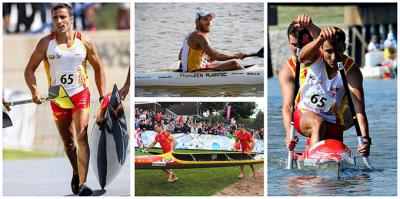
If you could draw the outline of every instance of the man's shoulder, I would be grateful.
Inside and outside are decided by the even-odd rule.
[[[55,39],[55,34],[51,33],[50,34],[46,34],[48,35],[42,37],[39,41],[39,43],[46,42],[48,43],[49,42],[54,39]]]
[[[190,33],[189,34],[189,39],[194,39],[196,40],[201,39],[205,39],[207,38],[205,34],[198,31],[194,31]]]

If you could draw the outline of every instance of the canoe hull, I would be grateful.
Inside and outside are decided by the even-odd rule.
[[[118,94],[118,90],[115,85],[105,114],[105,121],[100,124],[95,122],[93,128],[89,143],[90,145],[90,162],[96,177],[102,189],[113,181],[121,169],[125,162],[127,156],[128,142],[127,125],[124,112]]]
[[[135,75],[135,86],[175,86],[179,87],[186,86],[196,86],[219,85],[246,85],[263,84],[264,78],[264,69],[256,65],[242,70],[232,71],[226,71],[204,72],[182,73],[184,72],[163,72],[143,73],[139,73]]]
[[[328,169],[334,171],[338,178],[341,171],[353,165],[356,165],[355,158],[351,150],[345,145],[341,142],[336,140],[331,140],[327,139],[317,143],[310,148],[305,150],[303,153],[295,153],[294,158],[295,166],[300,169],[315,169],[319,170]]]
[[[250,154],[246,154],[233,152],[231,153],[221,153],[199,154],[175,154],[169,153],[157,155],[143,156],[135,156],[135,169],[179,169],[202,168],[223,167],[238,166],[245,165],[260,164],[264,162],[262,155]],[[185,159],[176,159],[180,156]]]

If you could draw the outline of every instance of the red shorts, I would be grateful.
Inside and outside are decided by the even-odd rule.
[[[75,108],[71,109],[65,109],[58,106],[54,103],[50,101],[51,108],[53,112],[53,116],[55,120],[64,120],[72,118],[72,114],[81,109],[86,109],[90,107],[90,93],[88,89],[86,89],[71,97],[71,100],[75,106]]]
[[[343,136],[344,126],[339,124],[336,124],[324,121],[326,122],[326,128],[325,139],[333,139],[341,141],[343,141]],[[302,114],[301,110],[297,109],[296,109],[293,116],[294,124],[294,126],[297,132],[301,133],[303,135],[300,128],[300,123],[302,115]]]

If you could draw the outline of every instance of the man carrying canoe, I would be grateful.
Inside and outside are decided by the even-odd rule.
[[[156,123],[155,128],[156,132],[158,133],[155,138],[153,142],[148,146],[144,149],[143,148],[142,152],[147,152],[148,149],[153,147],[158,143],[159,143],[163,151],[163,153],[173,152],[173,150],[175,147],[177,143],[175,138],[172,136],[170,132],[164,131],[162,123]],[[168,181],[168,182],[172,182],[177,180],[178,179],[172,170],[173,169],[165,169],[163,171],[169,174]]]
[[[192,72],[201,69],[209,68],[226,71],[243,69],[242,65],[238,62],[232,59],[245,59],[245,54],[240,52],[236,54],[231,55],[222,53],[218,51],[212,47],[208,40],[207,35],[210,31],[212,19],[216,17],[215,13],[209,12],[205,12],[201,11],[196,13],[195,22],[196,26],[196,30],[187,34],[184,39],[182,47],[179,54],[179,60],[181,60],[181,68],[183,72]],[[214,60],[219,61],[229,61],[224,63],[212,63]]]
[[[41,95],[37,87],[35,75],[34,74],[41,61],[43,60],[49,86],[62,85],[76,107],[72,109],[64,109],[52,102],[51,105],[55,122],[60,135],[62,139],[67,156],[73,169],[73,177],[71,183],[72,192],[81,196],[87,196],[92,194],[92,190],[85,185],[87,178],[90,154],[88,141],[87,130],[89,117],[90,97],[88,86],[88,79],[86,65],[88,60],[94,71],[97,89],[100,97],[99,99],[100,103],[104,97],[106,81],[104,69],[92,41],[81,33],[73,30],[73,23],[72,8],[67,4],[57,4],[52,10],[52,20],[54,32],[42,38],[38,43],[30,58],[25,70],[25,80],[32,93],[33,102],[37,104],[42,104]],[[77,140],[78,147],[74,144],[75,136]]]
[[[344,121],[344,117],[347,101],[346,94],[342,78],[337,67],[337,60],[333,47],[337,45],[338,55],[342,58],[344,67],[346,71],[346,79],[347,79],[359,124],[364,144],[358,147],[358,151],[364,156],[368,156],[370,151],[371,139],[369,136],[368,123],[367,117],[365,111],[363,85],[362,87],[363,78],[359,68],[351,58],[344,54],[345,48],[345,33],[340,29],[336,27],[327,27],[322,29],[318,37],[303,47],[299,56],[299,60],[302,64],[300,72],[300,88],[295,100],[294,122],[294,126],[299,133],[307,137],[311,138],[311,146],[319,141],[327,139],[333,139],[343,141]]]
[[[246,131],[245,130],[243,125],[239,125],[238,129],[238,133],[236,134],[237,140],[238,143],[239,141],[243,153],[251,153],[251,152],[254,148],[256,144],[253,137],[250,132]],[[240,175],[237,177],[242,178],[244,177],[244,166],[240,166]],[[255,171],[254,166],[250,164],[249,166],[251,167],[253,175],[254,178],[255,176]]]

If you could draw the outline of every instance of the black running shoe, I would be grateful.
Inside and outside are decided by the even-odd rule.
[[[88,187],[84,184],[80,186],[79,191],[79,196],[91,196],[93,193],[93,191]]]
[[[74,195],[77,195],[79,192],[79,178],[78,174],[73,174],[73,176],[71,182],[71,189]]]

